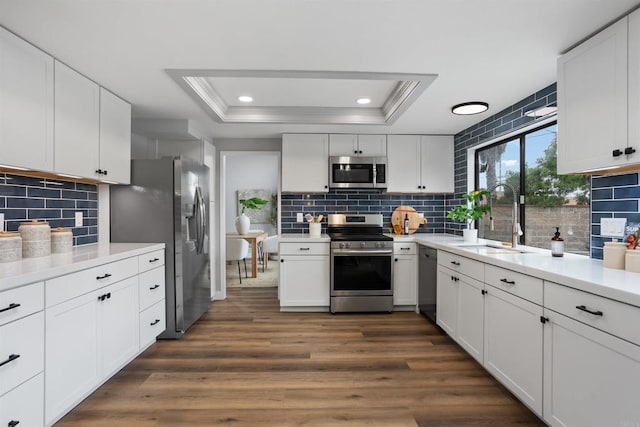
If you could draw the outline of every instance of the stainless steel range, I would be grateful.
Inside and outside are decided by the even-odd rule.
[[[330,309],[332,313],[341,312],[360,312],[393,311],[393,239],[383,235],[382,215],[374,214],[355,215],[343,214],[330,214],[328,220],[328,233],[331,239],[331,280]]]

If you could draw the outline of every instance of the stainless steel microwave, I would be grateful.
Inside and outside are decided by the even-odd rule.
[[[330,188],[378,188],[383,189],[387,187],[386,175],[387,171],[387,161],[386,157],[360,157],[338,156],[333,156],[329,158],[329,170]]]

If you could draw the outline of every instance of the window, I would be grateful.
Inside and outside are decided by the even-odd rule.
[[[556,145],[557,127],[554,123],[504,140],[477,150],[475,154],[476,188],[492,189],[491,199],[492,209],[491,219],[486,217],[478,225],[480,236],[488,239],[511,242],[511,232],[514,195],[510,188],[514,189],[518,196],[524,195],[517,198],[519,219],[523,232],[520,243],[525,245],[549,249],[555,227],[559,227],[565,242],[565,251],[585,255],[589,255],[590,195],[590,177],[581,175],[556,175]]]

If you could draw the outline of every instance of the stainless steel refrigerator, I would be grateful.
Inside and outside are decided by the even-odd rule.
[[[209,197],[208,180],[209,169],[205,166],[182,158],[132,160],[131,175],[131,185],[119,185],[110,187],[111,242],[164,242],[166,246],[165,252],[166,288],[166,329],[159,338],[179,339],[198,318],[209,309],[211,280],[210,274],[208,208]]]

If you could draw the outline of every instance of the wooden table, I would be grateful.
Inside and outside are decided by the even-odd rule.
[[[251,231],[244,235],[240,235],[236,233],[227,233],[225,238],[232,239],[243,239],[250,243],[251,247],[251,257],[252,261],[251,272],[251,277],[253,278],[257,277],[257,247],[259,243],[268,237],[268,233],[263,231],[251,232]]]

